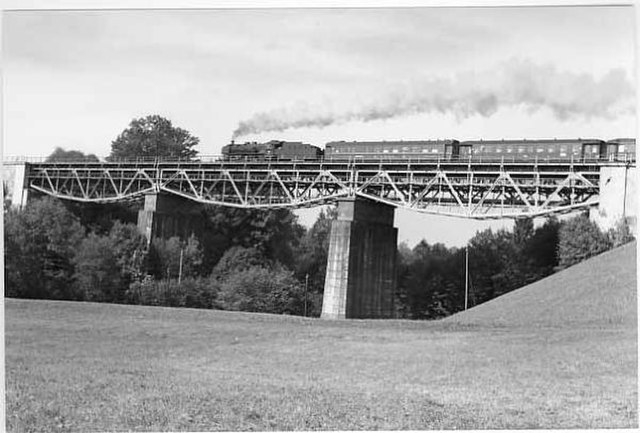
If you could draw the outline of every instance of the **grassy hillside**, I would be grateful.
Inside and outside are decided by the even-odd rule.
[[[627,262],[633,250],[629,246],[551,278],[566,278],[564,286],[534,285],[456,317],[438,322],[382,321],[330,321],[245,313],[66,302],[5,300],[6,408],[8,431],[306,430],[592,428],[637,427],[637,332],[634,309],[610,297],[635,298],[630,273],[623,269],[613,281],[608,273],[596,273],[583,282],[594,290],[575,288],[573,279],[595,268]],[[606,308],[594,309],[578,297],[586,297]],[[536,302],[537,296],[546,296],[546,302]],[[572,311],[587,305],[581,314]],[[490,308],[500,320],[491,319]]]
[[[526,326],[569,326],[620,324],[637,326],[637,261],[636,242],[634,242],[592,258],[542,280],[445,319],[446,322],[469,325],[521,327]]]

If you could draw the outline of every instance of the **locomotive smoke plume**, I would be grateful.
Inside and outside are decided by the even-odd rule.
[[[599,79],[587,74],[579,74],[559,71],[551,65],[537,65],[529,61],[514,60],[489,71],[459,73],[453,78],[425,78],[403,83],[353,108],[338,110],[329,103],[315,104],[300,101],[289,106],[255,114],[248,119],[241,121],[233,134],[233,138],[251,134],[306,127],[322,127],[354,121],[366,122],[393,118],[422,113],[452,113],[458,121],[474,115],[489,117],[501,108],[521,106],[532,112],[547,107],[560,121],[580,117],[588,119],[596,117],[609,118],[621,113],[634,113],[634,90],[623,69],[613,69]]]

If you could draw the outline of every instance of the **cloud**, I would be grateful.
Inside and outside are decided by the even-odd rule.
[[[454,115],[458,121],[476,115],[490,117],[503,107],[523,107],[533,112],[543,109],[549,109],[557,119],[564,121],[576,118],[601,118],[610,119],[621,113],[632,113],[634,109],[634,88],[623,69],[612,69],[598,79],[591,75],[560,71],[552,65],[539,65],[530,61],[513,59],[489,70],[462,72],[452,77],[422,77],[396,84],[382,91],[379,96],[358,101],[350,101],[349,108],[341,101],[324,101],[320,103],[301,101],[271,110],[257,113],[239,123],[233,134],[234,138],[252,134],[308,127],[322,128],[331,125],[349,122],[367,122],[401,117],[423,113],[441,113]]]

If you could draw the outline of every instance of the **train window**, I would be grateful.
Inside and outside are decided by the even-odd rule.
[[[561,152],[560,155],[562,157],[566,157],[567,156],[566,152]]]
[[[553,153],[554,150],[552,150],[554,149],[550,147],[547,149],[548,153]]]
[[[422,153],[427,153],[430,151],[427,149],[423,148],[422,151]]]
[[[502,153],[502,149],[500,148],[496,148],[496,153]]]
[[[523,153],[525,149],[521,147],[519,148],[518,149],[518,153]]]
[[[537,148],[537,153],[540,153],[544,151],[544,149],[542,148]]]
[[[394,153],[398,153],[399,151],[399,149],[395,148],[391,151]]]
[[[438,149],[436,148],[434,148],[430,151],[433,153],[438,153]]]
[[[383,153],[389,153],[389,150],[387,149],[383,149]]]
[[[512,148],[508,148],[506,149],[507,153],[510,153],[514,150]]]

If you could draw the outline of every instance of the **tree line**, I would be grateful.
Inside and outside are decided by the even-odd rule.
[[[335,207],[323,210],[312,227],[305,229],[290,210],[248,210],[209,206],[203,209],[204,230],[198,237],[145,240],[135,224],[138,209],[128,204],[81,205],[41,196],[20,210],[4,208],[5,270],[5,297],[52,299],[218,309],[320,316],[331,224],[336,215]],[[467,244],[469,260],[469,306],[477,305],[542,278],[552,273],[633,239],[628,227],[623,223],[605,234],[584,214],[565,221],[550,218],[537,228],[531,219],[517,219],[513,230],[487,230],[477,233]],[[402,243],[399,247],[395,306],[397,318],[430,319],[444,317],[463,309],[465,300],[465,248],[449,248],[441,244],[430,244],[423,240],[412,248]],[[198,140],[158,115],[134,120],[113,143],[110,157],[174,155],[193,158]],[[49,160],[94,160],[95,156],[56,148]]]
[[[489,229],[479,232],[470,240],[465,248],[448,248],[442,244],[430,244],[423,240],[412,249],[401,243],[399,249],[397,304],[400,317],[415,319],[430,319],[444,317],[465,309],[465,288],[468,293],[467,303],[469,308],[539,280],[551,274],[618,246],[632,241],[633,237],[627,224],[622,222],[615,228],[603,233],[585,212],[572,218],[561,221],[554,217],[547,218],[541,226],[535,228],[532,219],[517,219],[512,230],[501,229],[496,231]],[[466,270],[468,252],[468,281]]]

